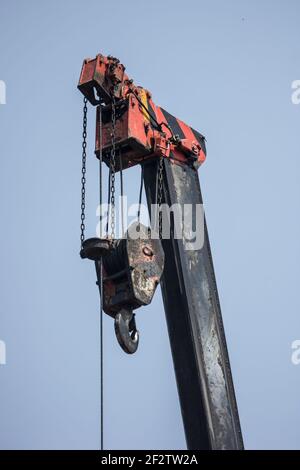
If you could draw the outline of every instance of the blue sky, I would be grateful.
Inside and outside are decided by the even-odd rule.
[[[0,322],[0,339],[6,343],[7,364],[0,367],[0,447],[5,449],[24,448],[99,448],[99,301],[93,265],[79,259],[80,164],[82,99],[76,88],[83,59],[99,52],[116,56],[125,64],[129,75],[152,92],[154,101],[204,134],[207,139],[208,159],[199,171],[245,446],[254,449],[300,448],[299,411],[300,366],[291,363],[291,343],[300,338],[298,282],[300,271],[299,234],[300,169],[299,156],[299,127],[300,107],[291,102],[291,82],[299,78],[299,22],[300,4],[296,0],[228,1],[126,1],[19,1],[1,2],[0,29],[0,79],[6,82],[7,103],[0,106],[0,142],[2,177],[0,188],[2,252],[0,270],[1,293]],[[124,354],[116,343],[111,318],[105,318],[105,447],[113,449],[182,449],[185,444],[173,368],[160,292],[157,293],[152,304],[136,313],[142,340],[138,353],[131,357]],[[89,109],[88,232],[94,236],[96,221],[97,185],[97,164],[93,155],[94,109]],[[131,169],[126,173],[125,188],[130,201],[137,202],[139,169]]]

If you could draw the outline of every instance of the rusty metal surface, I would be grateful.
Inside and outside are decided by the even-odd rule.
[[[151,93],[146,89],[140,86],[136,86],[125,72],[125,68],[118,59],[111,56],[105,56],[99,54],[93,59],[85,59],[81,71],[78,88],[92,105],[101,105],[103,122],[102,128],[103,132],[102,140],[103,160],[108,166],[111,143],[111,126],[109,116],[111,112],[111,104],[113,98],[117,106],[116,141],[117,150],[121,149],[123,158],[123,169],[141,163],[146,159],[164,157],[180,164],[185,164],[198,167],[205,161],[206,153],[205,140],[204,136],[153,102]],[[99,123],[97,123],[96,142],[95,154],[99,157]],[[99,111],[96,119],[99,119]],[[117,166],[116,171],[120,170]]]
[[[152,239],[148,237],[148,230],[144,225],[140,224],[140,238],[136,240],[130,237],[128,238],[127,243],[128,262],[132,286],[135,298],[139,299],[142,305],[147,305],[151,302],[157,286],[159,283],[163,271],[164,261],[164,254],[160,240],[156,239]]]
[[[156,239],[150,239],[148,236],[148,229],[142,224],[135,222],[129,228],[124,239],[115,240],[109,254],[103,258],[103,308],[106,313],[114,318],[123,306],[132,310],[144,305],[148,305],[151,301],[161,277],[164,265],[164,254],[160,240]],[[96,261],[96,270],[99,271],[100,267],[100,261]]]

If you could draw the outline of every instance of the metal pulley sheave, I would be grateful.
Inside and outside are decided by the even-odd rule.
[[[98,283],[99,288],[102,281],[103,297],[103,308],[104,312],[115,319],[115,332],[120,345],[125,352],[131,354],[137,350],[139,339],[139,333],[136,327],[134,310],[144,305],[150,304],[163,271],[164,261],[164,254],[160,239],[150,238],[148,234],[149,229],[139,222],[134,222],[128,229],[124,237],[116,240],[95,238],[88,239],[83,242],[81,253],[81,257],[95,261]],[[101,262],[102,264],[102,277],[101,274]]]

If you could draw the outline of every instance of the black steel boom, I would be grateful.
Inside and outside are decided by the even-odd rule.
[[[204,246],[198,250],[185,250],[184,239],[162,239],[165,256],[165,265],[161,286],[182,413],[188,449],[244,449],[228,355],[208,235],[206,223],[204,223]],[[202,204],[200,185],[197,171],[190,167],[173,164],[168,160],[164,159],[163,200],[167,205]],[[145,189],[149,208],[156,200],[157,162],[145,164],[144,173]],[[171,222],[171,234],[174,229]]]

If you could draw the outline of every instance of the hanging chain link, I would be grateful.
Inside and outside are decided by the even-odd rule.
[[[159,216],[158,217],[159,238],[161,239],[162,237],[162,213],[161,209],[163,192],[163,157],[160,157],[159,161],[158,170],[158,183],[157,204],[158,208],[157,206]]]
[[[80,224],[81,232],[80,238],[81,242],[81,247],[83,243],[85,238],[85,212],[86,180],[86,158],[87,136],[87,100],[84,96],[83,104],[84,102],[83,109],[83,116],[82,149],[82,153],[81,186],[81,226]]]
[[[115,237],[115,178],[116,152],[115,140],[116,136],[116,117],[115,98],[116,97],[112,96],[112,116],[111,120],[112,130],[111,135],[112,145],[110,159],[111,184],[111,195],[110,199],[111,207],[111,238],[114,239]]]

